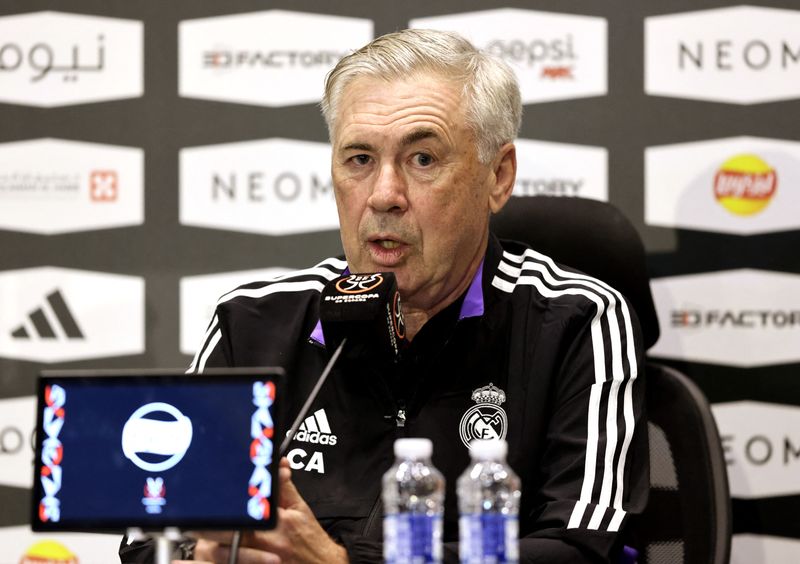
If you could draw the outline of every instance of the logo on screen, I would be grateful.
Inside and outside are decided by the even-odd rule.
[[[42,522],[58,522],[60,518],[60,500],[57,496],[61,488],[62,482],[62,472],[61,463],[63,459],[63,446],[59,438],[65,419],[66,392],[60,385],[47,386],[44,393],[45,405],[43,416],[43,429],[45,436],[42,445],[40,479],[44,497],[40,500],[38,516]]]
[[[165,498],[166,490],[163,478],[159,477],[147,477],[144,489],[144,496],[142,502],[147,513],[152,514],[160,514],[166,502]]]
[[[256,408],[251,417],[251,425],[250,434],[252,441],[250,447],[250,459],[254,466],[248,485],[248,492],[249,498],[247,506],[248,515],[254,519],[259,520],[269,519],[271,511],[270,498],[272,494],[272,477],[268,467],[272,463],[274,447],[273,441],[274,431],[274,423],[270,410],[275,398],[275,385],[271,382],[256,382],[253,386],[253,397],[252,401]]]
[[[170,404],[159,402],[154,402],[142,406],[133,413],[125,424],[122,433],[122,446],[124,455],[141,469],[150,472],[161,472],[171,469],[182,460],[192,441],[193,431],[191,420]]]

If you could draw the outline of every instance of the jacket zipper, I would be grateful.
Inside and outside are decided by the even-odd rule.
[[[406,415],[405,404],[402,402],[398,402],[398,409],[396,415],[396,424],[399,429],[405,427],[406,421]]]
[[[368,516],[366,524],[362,531],[362,535],[368,537],[370,532],[377,517],[382,514],[382,502],[381,495],[379,494]]]
[[[382,514],[382,494],[379,494],[371,509],[364,527],[362,531],[362,535],[367,536],[372,529],[376,519]],[[402,400],[396,403],[397,409],[395,417],[396,427],[401,428],[405,427],[406,421],[406,413],[405,404]]]

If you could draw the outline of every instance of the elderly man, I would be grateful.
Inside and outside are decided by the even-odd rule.
[[[319,324],[319,293],[324,284],[344,272],[394,272],[399,283],[410,344],[399,362],[351,359],[334,371],[310,410],[329,438],[325,444],[293,439],[281,468],[280,526],[275,531],[244,534],[238,562],[377,562],[381,560],[380,477],[392,463],[392,444],[397,437],[420,436],[434,440],[433,462],[446,476],[445,561],[457,561],[456,478],[468,464],[468,444],[477,434],[507,438],[510,464],[522,478],[520,521],[521,562],[601,562],[613,560],[621,547],[619,534],[629,515],[642,510],[647,494],[647,453],[641,378],[637,379],[642,354],[637,319],[619,294],[598,281],[558,265],[523,244],[499,241],[489,233],[489,217],[503,207],[513,190],[516,168],[515,139],[521,119],[520,92],[511,70],[453,33],[408,30],[383,36],[342,60],[327,78],[323,109],[332,141],[332,172],[346,261],[332,259],[280,279],[249,285],[224,296],[192,367],[282,365],[288,373],[289,415],[296,414],[329,356]],[[228,559],[230,534],[207,533],[194,546],[194,559],[218,562]]]

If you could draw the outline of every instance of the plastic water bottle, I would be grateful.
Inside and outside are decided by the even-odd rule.
[[[457,480],[459,512],[459,556],[462,564],[494,564],[515,563],[519,562],[518,517],[520,494],[520,480],[506,462],[507,444],[504,440],[472,441],[470,448],[471,464]]]
[[[441,473],[431,464],[432,444],[429,439],[397,439],[394,444],[395,464],[383,475],[384,533],[384,559],[387,564],[407,564],[440,563],[442,559],[442,523],[445,481]]]

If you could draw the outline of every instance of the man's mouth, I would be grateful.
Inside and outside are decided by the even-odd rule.
[[[388,239],[379,239],[375,241],[375,242],[385,249],[389,250],[398,248],[401,244],[397,241]]]

